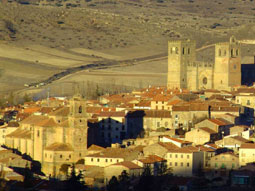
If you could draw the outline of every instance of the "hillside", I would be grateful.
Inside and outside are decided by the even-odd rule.
[[[254,35],[255,29],[254,25],[255,5],[253,1],[229,0],[184,0],[180,1],[176,0],[95,0],[39,1],[34,1],[22,1],[3,3],[7,1],[0,2],[0,80],[2,92],[24,89],[24,84],[41,81],[68,68],[89,64],[99,61],[103,63],[111,61],[117,61],[166,54],[167,50],[167,40],[174,39],[190,38],[197,40],[197,48],[228,39],[233,33],[239,39],[255,39]],[[165,85],[167,66],[165,57],[157,61],[146,61],[137,65],[105,70],[111,73],[106,76],[104,70],[98,71],[93,77],[93,72],[86,77],[80,73],[70,75],[63,83],[68,79],[68,83],[63,86],[67,87],[75,81],[83,82],[89,80],[101,83],[111,83],[112,77],[116,78],[115,83],[130,86],[141,86],[140,80],[145,85],[152,84]],[[198,59],[207,60],[213,59],[213,48],[198,52]],[[242,56],[254,56],[254,46],[243,46]],[[150,78],[154,72],[163,77]],[[121,73],[125,74],[126,78],[121,79]],[[100,71],[104,74],[98,78]],[[55,83],[62,83],[61,80]]]

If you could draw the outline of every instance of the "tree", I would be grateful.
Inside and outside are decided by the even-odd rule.
[[[154,185],[155,187],[154,182],[155,178],[153,177],[151,173],[151,169],[150,166],[145,166],[141,177],[140,178],[139,183],[136,185],[135,190],[136,191],[153,191],[154,189]]]
[[[70,165],[68,164],[62,164],[60,170],[62,172],[66,175],[68,174],[68,169]]]
[[[119,188],[119,183],[116,177],[114,175],[110,180],[107,186],[107,191],[120,191]]]
[[[72,190],[79,191],[85,190],[87,187],[86,188],[85,183],[83,175],[81,171],[80,170],[78,175],[77,176],[75,170],[75,166],[73,163],[72,168],[71,174],[70,176],[66,183],[67,183],[67,186],[68,190]]]
[[[167,164],[165,162],[161,162],[158,168],[158,175],[161,176],[171,176],[172,174],[172,169],[167,167]]]
[[[33,174],[31,170],[29,168],[27,163],[26,166],[24,170],[24,187],[26,188],[30,188],[30,187],[32,184],[34,180]]]
[[[13,99],[15,99],[14,96],[13,92],[11,92],[8,96],[7,101],[8,105],[14,105],[15,100]]]
[[[127,172],[126,171],[125,169],[124,172],[123,170],[120,176],[119,174],[119,186],[121,191],[128,191],[130,183],[130,178]]]
[[[24,104],[26,102],[30,102],[32,100],[30,96],[26,93],[23,98]]]

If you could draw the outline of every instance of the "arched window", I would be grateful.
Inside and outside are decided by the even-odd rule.
[[[237,48],[236,52],[236,56],[240,55],[239,54],[239,50]]]
[[[221,56],[221,49],[219,49],[218,55]]]
[[[79,113],[82,113],[82,106],[79,106]]]
[[[234,51],[235,50],[231,49],[231,57],[235,56],[233,55]]]
[[[184,56],[185,52],[185,48],[184,47],[182,53]]]

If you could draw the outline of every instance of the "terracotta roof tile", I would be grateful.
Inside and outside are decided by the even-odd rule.
[[[239,148],[244,149],[255,149],[255,144],[253,143],[245,143],[240,145],[242,146]]]
[[[170,111],[162,110],[146,110],[145,112],[145,116],[143,117],[154,118],[171,118],[171,116]]]
[[[139,161],[145,164],[150,164],[158,162],[166,161],[166,159],[160,157],[155,155],[149,155],[149,156],[143,159],[139,159]]]
[[[50,145],[45,148],[45,150],[60,151],[73,151],[73,149],[71,145],[66,143],[54,143]]]
[[[94,144],[93,144],[87,149],[90,151],[100,151],[105,150],[105,148]]]
[[[61,116],[65,117],[69,115],[69,109],[70,111],[69,107],[61,107],[59,108],[58,108],[54,111],[49,113],[50,116]]]
[[[217,134],[217,132],[207,127],[202,127],[198,128],[210,134]]]
[[[119,166],[117,165],[123,166],[129,169],[141,169],[143,168],[139,166],[132,162],[128,161],[123,161],[123,162],[112,164],[115,166]]]

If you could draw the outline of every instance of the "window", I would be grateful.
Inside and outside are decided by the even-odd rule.
[[[100,162],[100,159],[98,157],[97,162]]]
[[[183,166],[183,162],[181,162],[181,166]]]
[[[178,166],[178,164],[179,163],[175,162],[175,166]]]
[[[205,76],[203,79],[203,84],[206,85],[207,83],[207,78]]]
[[[160,127],[160,122],[157,122],[157,127]]]
[[[40,130],[37,130],[37,137],[40,137]]]
[[[62,158],[62,154],[60,154],[60,158]]]
[[[189,167],[189,163],[187,163],[187,167]]]
[[[231,57],[235,56],[233,55],[234,51],[235,50],[231,49]]]
[[[169,154],[169,158],[172,158],[172,154]]]
[[[178,48],[176,46],[175,51],[175,53],[178,54]]]
[[[218,56],[221,56],[221,49],[219,49]]]
[[[183,154],[181,154],[181,158],[183,158]]]
[[[79,106],[79,112],[81,115],[82,111],[82,106]]]
[[[120,128],[116,127],[116,131],[120,130],[118,129]]]
[[[172,162],[170,162],[169,165],[172,166]]]
[[[247,105],[250,105],[250,100],[247,100]]]
[[[47,153],[45,153],[45,158],[47,158]]]
[[[119,162],[118,158],[117,160],[117,164]]]
[[[178,154],[177,155],[176,153],[175,158],[178,158]]]
[[[105,159],[105,162],[108,162],[108,159]]]
[[[69,155],[70,160],[71,159],[71,155]]]
[[[191,156],[187,155],[187,159],[189,159],[189,157]]]
[[[239,54],[238,48],[236,51],[236,56],[240,55]]]
[[[91,162],[93,162],[93,158],[91,158]]]
[[[184,47],[182,53],[184,56],[185,52],[185,48]]]
[[[112,162],[112,159],[110,159],[110,162]]]
[[[226,50],[224,50],[224,56],[226,56]]]
[[[190,48],[188,48],[188,54],[190,54]]]

